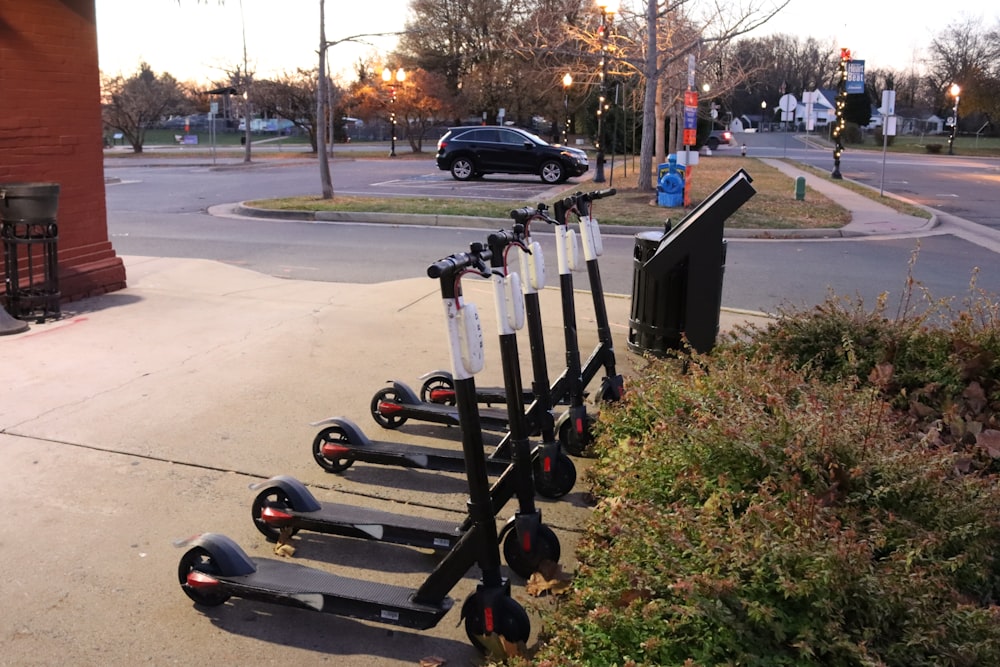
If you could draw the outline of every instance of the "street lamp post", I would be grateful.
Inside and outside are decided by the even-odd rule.
[[[953,109],[952,124],[951,133],[949,137],[949,142],[948,155],[954,155],[953,146],[956,136],[958,120],[958,114],[961,88],[957,83],[953,83],[950,87],[949,92],[954,97],[955,101]]]
[[[596,4],[601,10],[601,23],[598,33],[601,50],[601,66],[599,100],[597,112],[597,119],[598,123],[596,145],[597,150],[594,182],[599,183],[605,182],[604,164],[605,162],[603,128],[603,119],[605,108],[607,69],[607,39],[614,14],[618,11],[619,5],[618,0],[596,0]]]
[[[382,81],[389,86],[390,94],[390,112],[391,134],[391,147],[389,157],[396,157],[395,145],[396,141],[396,114],[395,110],[396,92],[396,83],[401,84],[405,79],[405,70],[401,67],[394,72],[388,66],[382,70]]]
[[[564,111],[565,119],[562,134],[562,144],[567,146],[568,138],[568,133],[570,125],[570,120],[568,104],[568,95],[571,84],[572,86],[573,79],[570,73],[566,73],[562,79],[562,84],[564,88]]]

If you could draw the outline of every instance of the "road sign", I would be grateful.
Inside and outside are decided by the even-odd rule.
[[[781,120],[785,122],[794,120],[794,114],[797,107],[797,101],[794,95],[790,94],[784,94],[779,100],[779,107],[781,111]]]
[[[892,90],[886,90],[882,92],[882,100],[881,113],[887,116],[891,116],[895,115],[894,107],[895,103],[896,91]]]

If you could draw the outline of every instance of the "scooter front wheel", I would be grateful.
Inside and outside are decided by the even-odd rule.
[[[178,579],[185,594],[197,604],[210,607],[220,605],[226,602],[231,596],[227,593],[195,585],[191,581],[193,575],[200,572],[210,576],[221,574],[210,551],[202,547],[194,547],[186,552],[181,558],[178,568]]]
[[[577,476],[575,465],[572,460],[565,454],[560,451],[551,464],[551,469],[547,472],[542,469],[543,463],[540,457],[535,461],[534,480],[536,492],[543,497],[549,499],[557,499],[563,497],[574,487]]]
[[[561,548],[558,538],[552,529],[544,524],[540,524],[535,535],[534,543],[525,548],[523,537],[518,534],[516,529],[512,529],[507,532],[503,545],[504,558],[513,572],[526,579],[537,570],[543,561],[549,561],[558,562],[561,554]]]
[[[351,443],[347,434],[341,426],[330,426],[321,430],[314,439],[312,449],[314,460],[326,471],[332,473],[339,473],[347,470],[354,462],[354,458],[334,455],[342,443]]]
[[[462,614],[464,618],[466,634],[472,644],[484,655],[488,650],[484,640],[489,634],[496,634],[502,637],[508,642],[514,644],[528,641],[530,634],[530,620],[525,610],[517,601],[506,595],[502,596],[491,614],[492,627],[487,629],[487,614],[478,595],[474,593],[468,597],[463,605]]]
[[[260,492],[255,498],[252,505],[252,518],[257,529],[270,541],[275,542],[280,538],[281,528],[269,524],[264,517],[264,511],[268,508],[280,511],[290,509],[294,509],[290,498],[284,490],[276,486],[272,486]],[[299,530],[293,527],[291,534],[295,534]]]
[[[403,407],[403,402],[395,388],[383,388],[376,393],[371,402],[371,413],[374,419],[383,429],[395,429],[402,426],[408,418],[398,413]]]
[[[456,404],[454,384],[450,377],[443,376],[431,376],[422,384],[420,392],[420,398],[423,402],[443,404],[452,406]]]

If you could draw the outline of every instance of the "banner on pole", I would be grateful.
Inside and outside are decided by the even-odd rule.
[[[864,93],[864,60],[849,60],[846,65],[846,93],[851,94]]]

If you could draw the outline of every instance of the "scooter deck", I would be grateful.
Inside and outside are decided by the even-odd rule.
[[[456,473],[466,472],[466,465],[462,451],[428,447],[408,444],[374,441],[370,440],[359,446],[337,442],[325,444],[322,449],[324,455],[328,458],[344,458],[368,463]],[[494,476],[502,474],[510,464],[509,460],[487,458],[487,473]]]
[[[271,559],[253,559],[256,570],[250,574],[236,576],[214,575],[233,596],[274,602],[280,604],[306,608],[347,617],[369,620],[417,629],[427,629],[435,626],[453,605],[453,600],[447,596],[437,604],[423,604],[413,601],[414,589],[405,587],[345,577],[291,562]]]
[[[288,509],[281,510],[294,517],[293,525],[301,529],[322,533],[392,543],[444,552],[450,550],[462,535],[459,525],[445,521],[419,517],[401,515],[383,511],[337,503],[322,503],[320,510],[304,512]]]

